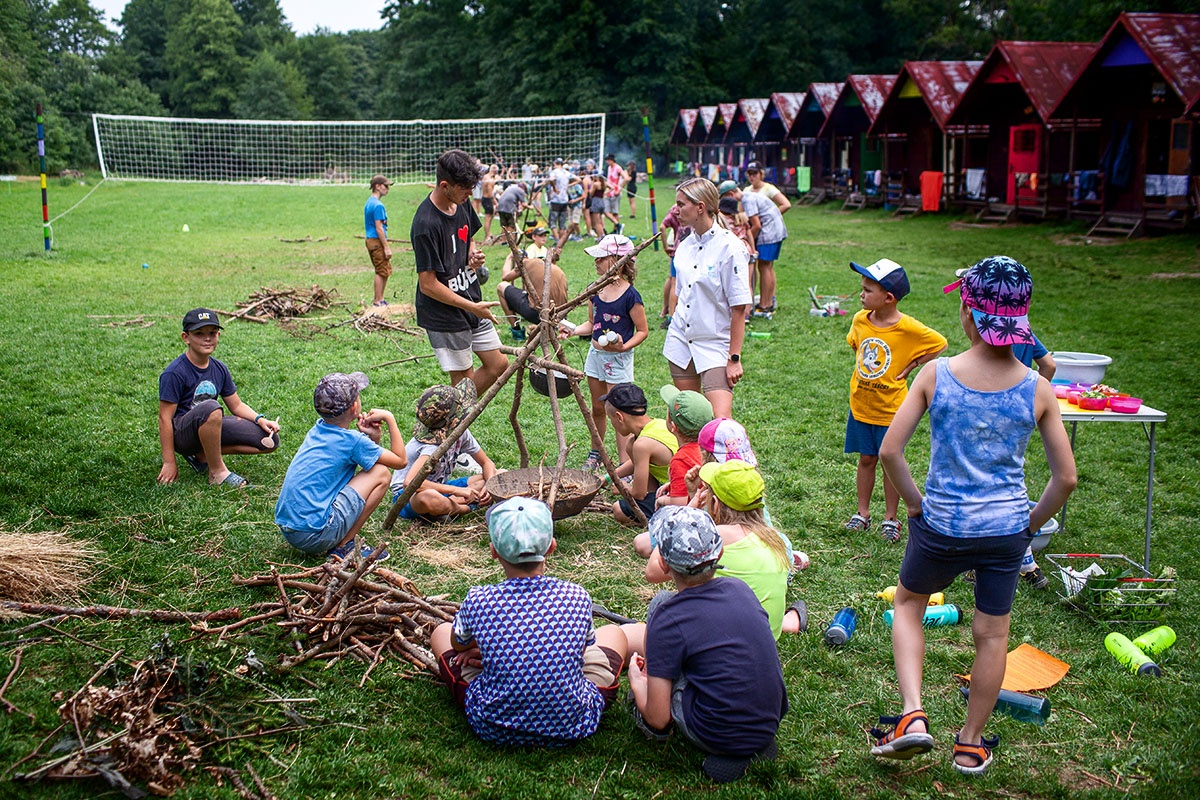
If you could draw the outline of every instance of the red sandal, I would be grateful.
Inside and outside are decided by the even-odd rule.
[[[929,752],[934,747],[934,739],[928,731],[929,721],[923,710],[917,709],[896,717],[880,717],[880,724],[895,726],[887,732],[874,727],[871,731],[871,735],[877,738],[877,744],[871,750],[872,755],[898,760],[908,760],[917,755]],[[923,722],[926,730],[922,732],[909,732],[909,728],[917,721]]]
[[[980,744],[965,744],[960,742],[956,733],[952,756],[952,762],[954,769],[963,774],[970,775],[981,775],[985,773],[993,760],[991,750],[999,745],[999,736],[987,737],[982,735]],[[964,766],[957,761],[958,756],[974,759],[975,764],[971,766]]]

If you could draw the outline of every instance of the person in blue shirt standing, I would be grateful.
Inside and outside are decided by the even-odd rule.
[[[366,245],[375,273],[373,306],[380,307],[388,305],[384,297],[384,293],[388,279],[392,273],[391,260],[392,253],[387,236],[387,212],[382,200],[388,193],[393,182],[383,175],[376,175],[371,179],[370,186],[371,194],[364,207],[364,214]]]

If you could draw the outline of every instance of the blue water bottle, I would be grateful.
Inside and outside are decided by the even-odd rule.
[[[833,646],[844,645],[852,636],[856,627],[857,618],[855,610],[851,607],[845,607],[839,610],[825,631],[824,637],[827,644]]]
[[[992,711],[1002,713],[1018,721],[1032,723],[1042,727],[1050,717],[1050,704],[1049,699],[1001,689],[995,705]],[[969,687],[963,686],[960,691],[964,699],[969,699],[970,691]]]

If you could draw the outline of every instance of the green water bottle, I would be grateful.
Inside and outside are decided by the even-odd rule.
[[[1159,655],[1172,647],[1176,640],[1176,635],[1172,628],[1163,625],[1145,633],[1133,640],[1132,644],[1140,650],[1147,656],[1152,657]]]
[[[771,339],[771,332],[747,331],[746,334],[749,338],[760,339]]]
[[[1161,676],[1161,669],[1126,637],[1118,632],[1110,632],[1105,639],[1105,647],[1120,663],[1139,676],[1148,675],[1157,677]]]

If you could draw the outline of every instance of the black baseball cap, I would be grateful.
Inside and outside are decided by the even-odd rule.
[[[763,166],[759,161],[755,160],[748,163],[745,169],[746,172],[759,172],[763,171]]]
[[[223,330],[223,326],[219,324],[219,319],[216,312],[206,308],[196,308],[186,313],[183,319],[182,329],[185,333],[205,327],[215,327]]]
[[[643,391],[636,384],[627,383],[612,385],[608,392],[600,397],[599,401],[611,403],[618,410],[638,416],[646,414],[647,408],[647,400]]]

